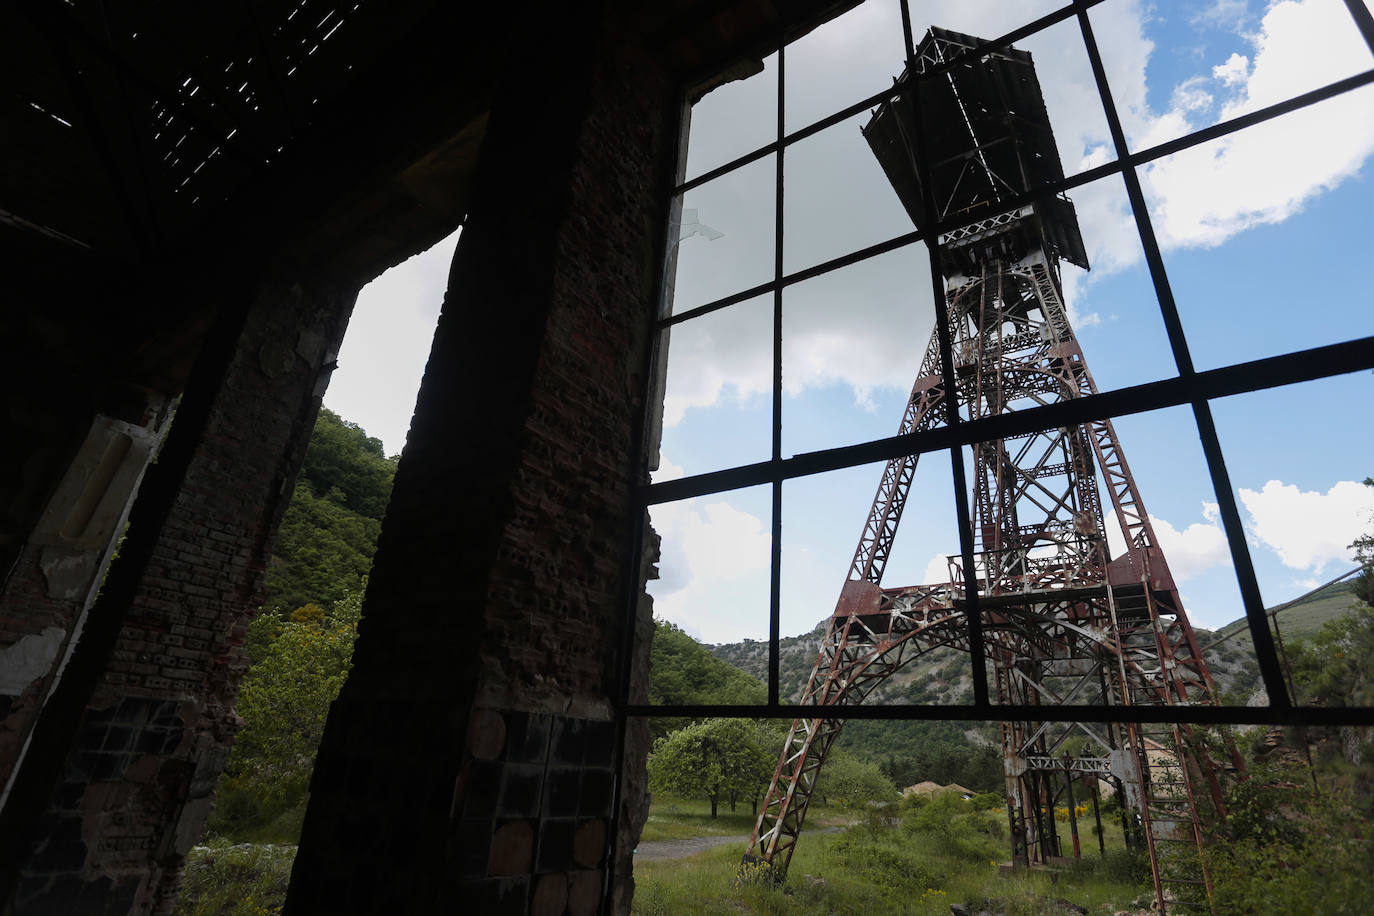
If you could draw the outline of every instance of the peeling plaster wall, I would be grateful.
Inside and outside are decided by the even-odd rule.
[[[84,619],[117,546],[144,474],[169,424],[172,412],[168,398],[147,396],[142,426],[107,416],[97,416],[0,590],[0,705],[0,806],[7,795],[14,769],[21,759],[27,738],[71,648],[80,637]]]

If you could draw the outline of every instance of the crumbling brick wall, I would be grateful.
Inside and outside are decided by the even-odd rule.
[[[190,391],[163,455],[135,511],[124,552],[106,582],[106,605],[98,601],[58,690],[77,698],[75,740],[65,754],[43,760],[69,745],[60,738],[35,744],[30,776],[53,764],[60,774],[33,831],[38,841],[23,857],[9,904],[13,913],[120,914],[170,911],[184,854],[200,836],[215,784],[238,722],[231,709],[245,665],[239,646],[260,600],[267,553],[315,418],[322,388],[356,293],[306,285],[298,279],[260,284],[233,339],[214,342],[228,357],[208,386]],[[56,696],[54,716],[73,707]]]

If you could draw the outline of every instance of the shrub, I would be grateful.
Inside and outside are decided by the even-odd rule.
[[[931,837],[969,857],[986,859],[995,854],[997,845],[993,842],[1005,836],[1006,827],[1000,820],[990,819],[981,814],[972,803],[951,792],[944,792],[909,806],[904,818],[906,832]]]
[[[1367,912],[1367,883],[1369,863],[1374,860],[1374,834],[1346,793],[1335,789],[1315,790],[1305,772],[1260,766],[1253,771],[1250,779],[1233,787],[1229,795],[1228,843],[1217,844],[1208,849],[1217,901],[1241,912],[1352,914]]]
[[[943,882],[942,877],[917,860],[913,850],[900,843],[899,837],[894,831],[860,827],[855,827],[848,830],[829,845],[827,853],[847,876],[873,885],[896,889],[908,887],[938,888]]]

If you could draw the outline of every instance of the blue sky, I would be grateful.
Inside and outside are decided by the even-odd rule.
[[[1140,175],[1195,363],[1199,369],[1374,334],[1374,302],[1366,267],[1374,231],[1374,92],[1368,88],[1141,168]],[[1107,1],[1089,13],[1131,147],[1143,148],[1374,66],[1340,0]],[[1353,566],[1346,544],[1374,524],[1374,491],[1357,483],[1374,472],[1373,377],[1366,373],[1217,401],[1213,408],[1266,603],[1273,605]],[[784,293],[783,455],[865,441],[894,433],[933,322],[926,251],[915,246],[791,287]],[[671,335],[660,480],[768,458],[771,402],[771,297],[764,297],[675,327]],[[661,579],[649,585],[658,612],[708,643],[767,637],[770,493],[762,487],[654,507],[652,517],[664,540]],[[1073,192],[1093,271],[1065,267],[1065,295],[1090,366],[1101,390],[1173,376],[1176,372],[1121,180],[1113,176]],[[373,282],[362,293],[325,403],[401,451],[457,235]],[[1176,409],[1119,419],[1117,431],[1195,624],[1217,627],[1243,613],[1190,410]],[[784,269],[797,270],[912,229],[858,131],[864,114],[788,148]],[[875,464],[784,484],[782,633],[805,632],[832,610],[881,471]],[[772,278],[773,159],[697,188],[684,202],[711,231],[682,239],[673,308],[680,311]],[[786,121],[793,131],[889,84],[903,64],[898,0],[872,0],[789,46]],[[1114,158],[1085,53],[1072,19],[1021,43],[1034,57],[1066,173],[1071,174]],[[713,90],[692,111],[688,178],[770,141],[774,128],[777,69],[771,58],[760,75]],[[929,582],[957,546],[948,455],[923,456],[884,584]],[[1058,6],[1046,0],[944,0],[912,4],[918,34],[930,23],[992,38]]]

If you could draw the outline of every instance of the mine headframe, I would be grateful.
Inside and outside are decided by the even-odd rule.
[[[911,219],[926,236],[938,231],[944,277],[975,275],[980,267],[992,262],[1013,263],[1039,248],[1051,266],[1060,258],[1086,270],[1089,264],[1073,205],[1065,196],[1041,191],[1065,177],[1030,53],[1011,47],[978,55],[983,39],[932,26],[917,47],[914,60],[895,81],[892,94],[875,112],[862,132]]]

